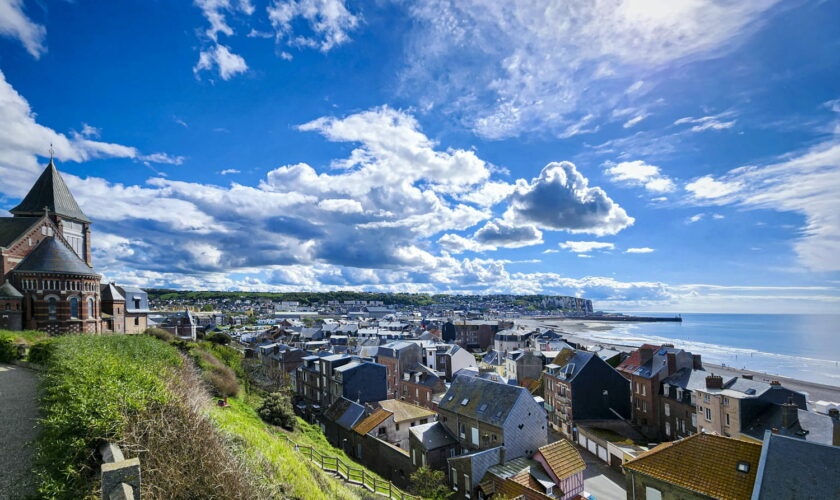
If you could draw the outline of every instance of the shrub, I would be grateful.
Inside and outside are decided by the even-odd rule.
[[[296,422],[296,417],[290,399],[286,393],[282,392],[275,392],[270,394],[264,399],[262,404],[258,409],[258,413],[262,420],[270,424],[280,426],[288,430],[294,430]]]
[[[201,369],[205,380],[210,386],[214,394],[221,397],[235,397],[239,392],[239,384],[234,371],[209,352],[204,350],[199,347],[192,347],[191,354]]]
[[[5,334],[0,334],[0,362],[9,363],[17,359],[18,359],[18,349],[13,336]]]
[[[410,475],[410,488],[411,492],[425,498],[432,500],[444,500],[450,497],[453,492],[445,485],[446,478],[443,471],[433,470],[423,466]]]
[[[230,336],[224,333],[220,332],[216,332],[206,337],[206,341],[207,340],[215,344],[224,345],[228,345],[232,340]]]
[[[27,360],[32,363],[41,364],[45,364],[49,361],[55,346],[56,339],[47,339],[33,345],[29,350]]]
[[[145,335],[150,335],[155,337],[166,342],[170,342],[176,339],[174,335],[168,331],[160,328],[149,328],[144,331]]]

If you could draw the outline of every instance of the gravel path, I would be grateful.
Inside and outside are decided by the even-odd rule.
[[[38,415],[36,395],[37,373],[31,370],[13,365],[0,364],[0,500],[9,500],[23,497],[34,492],[31,473],[33,453],[31,442],[37,434],[36,419]]]

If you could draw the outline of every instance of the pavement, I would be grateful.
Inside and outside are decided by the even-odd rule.
[[[0,500],[11,500],[25,497],[34,493],[34,479],[31,473],[34,450],[31,443],[37,434],[37,372],[14,365],[0,364]]]
[[[584,490],[598,500],[625,500],[627,497],[625,487],[625,479],[622,473],[612,468],[588,451],[578,446],[578,450],[583,458],[587,466],[584,472]]]

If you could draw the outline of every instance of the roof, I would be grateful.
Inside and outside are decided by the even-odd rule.
[[[552,443],[539,448],[538,451],[545,460],[547,465],[558,479],[562,480],[585,469],[586,465],[580,454],[571,442],[565,439],[561,439]]]
[[[354,426],[353,428],[358,434],[364,435],[371,431],[388,418],[392,416],[392,412],[379,408],[370,415]]]
[[[46,237],[14,268],[13,272],[28,272],[70,274],[97,276],[93,269],[80,259],[77,254],[61,241],[54,237]]]
[[[782,425],[784,409],[782,405],[774,404],[769,406],[752,421],[743,426],[742,433],[759,440],[763,439],[766,430],[777,429],[779,434],[812,442],[830,445],[834,445],[834,428],[837,424],[830,416],[796,408],[796,421],[786,426]]]
[[[7,247],[21,236],[25,232],[42,218],[38,217],[6,217],[4,218],[0,218],[0,247]]]
[[[667,353],[678,353],[683,350],[667,346],[659,346],[651,344],[644,344],[632,352],[628,358],[618,365],[617,369],[626,373],[643,377],[650,378],[667,366]],[[641,363],[641,349],[652,349],[652,357],[644,363]]]
[[[746,499],[750,498],[756,476],[762,446],[752,442],[712,434],[698,433],[680,440],[661,444],[624,464],[625,469],[640,473],[689,490],[723,500],[732,499]],[[739,472],[738,467],[741,462],[748,464],[748,472]]]
[[[117,289],[114,284],[110,283],[108,284],[102,285],[101,294],[101,299],[107,301],[125,301],[125,298],[120,293]]]
[[[837,474],[837,468],[840,463],[840,447],[818,444],[775,434],[768,431],[765,437],[752,500],[766,500],[780,498],[812,498],[817,499],[840,498],[840,474]]]
[[[706,377],[711,374],[703,370],[698,370],[687,368],[681,368],[668,377],[662,380],[662,385],[666,384],[686,390],[690,391],[701,390],[706,390]]]
[[[406,421],[421,419],[436,416],[435,412],[423,407],[395,399],[387,399],[379,402],[380,406],[386,410],[394,414],[394,419],[396,423],[400,423]]]
[[[445,430],[443,425],[439,422],[435,421],[430,423],[414,426],[409,429],[410,434],[414,434],[425,450],[433,450],[445,446],[453,445],[458,442]]]
[[[44,213],[45,206],[51,212],[87,223],[91,222],[81,210],[57,169],[52,159],[20,204],[9,211],[16,215],[28,215]]]
[[[0,298],[9,299],[9,298],[16,299],[22,298],[24,296],[9,282],[7,281],[0,286]]]
[[[564,349],[555,357],[551,364],[559,367],[553,375],[563,375],[566,380],[571,381],[578,376],[589,361],[596,357],[594,353],[586,351],[574,350],[566,350]]]
[[[525,394],[529,400],[533,401],[531,395],[522,387],[495,382],[478,377],[460,376],[453,380],[448,390],[439,403],[439,408],[472,418],[493,425],[499,426],[504,423],[520,397]]]
[[[359,404],[340,396],[325,412],[325,417],[333,421],[338,425],[346,429],[351,429],[361,418],[364,414],[364,407]]]

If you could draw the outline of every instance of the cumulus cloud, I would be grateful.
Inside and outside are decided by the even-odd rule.
[[[718,180],[710,175],[706,175],[686,184],[685,189],[692,194],[694,198],[703,200],[724,198],[740,190],[741,186],[739,182],[735,181],[724,181]]]
[[[642,254],[651,253],[655,251],[653,248],[645,247],[640,247],[636,248],[629,248],[625,250],[625,253],[638,254]]]
[[[647,164],[644,161],[638,160],[636,161],[627,161],[616,164],[608,163],[605,171],[611,181],[633,186],[643,186],[645,189],[654,193],[662,193],[676,191],[676,184],[667,176],[662,174],[659,167]]]
[[[344,0],[274,0],[267,6],[268,17],[276,33],[276,38],[280,40],[285,39],[289,44],[316,48],[322,52],[328,52],[333,48],[350,40],[349,34],[360,24],[360,18],[349,11],[346,6]],[[293,25],[298,18],[306,22],[310,32],[304,35],[295,32]]]
[[[0,0],[0,35],[17,39],[32,56],[37,59],[47,51],[44,41],[46,37],[46,31],[45,27],[32,21],[23,11],[23,0]]]
[[[240,56],[231,52],[229,47],[218,43],[208,49],[200,52],[199,59],[192,71],[198,76],[201,71],[217,69],[221,78],[226,81],[238,74],[246,72],[248,67],[244,59]]]
[[[588,233],[600,236],[615,234],[634,223],[634,219],[630,216],[599,187],[589,187],[587,180],[571,162],[553,162],[544,167],[539,176],[529,182],[521,179],[516,182],[516,189],[510,198],[505,218],[521,224],[531,223],[543,229],[564,230],[574,233]]]
[[[500,247],[514,248],[533,245],[542,243],[542,232],[532,225],[517,226],[509,224],[502,220],[494,220],[488,222],[474,233],[473,238],[477,241],[489,245]]]
[[[598,117],[633,99],[638,99],[656,85],[657,81],[641,82],[636,78],[640,71],[655,76],[655,71],[691,60],[713,58],[738,45],[739,40],[762,25],[768,11],[779,0],[727,3],[708,0],[662,4],[652,7],[648,2],[604,0],[527,0],[507,3],[494,0],[420,0],[410,3],[409,11],[415,22],[407,57],[409,61],[403,76],[403,89],[409,95],[421,95],[421,105],[431,107],[439,106],[458,117],[479,134],[489,138],[504,138],[531,131],[568,136],[593,130]],[[585,108],[590,118],[578,113]],[[628,127],[640,122],[627,120]]]
[[[241,173],[240,170],[231,168],[229,169],[224,169],[219,172],[220,175],[224,175],[237,174]]]
[[[559,244],[561,248],[569,250],[574,253],[581,254],[587,254],[596,250],[611,250],[615,248],[614,243],[591,241],[567,241]]]

